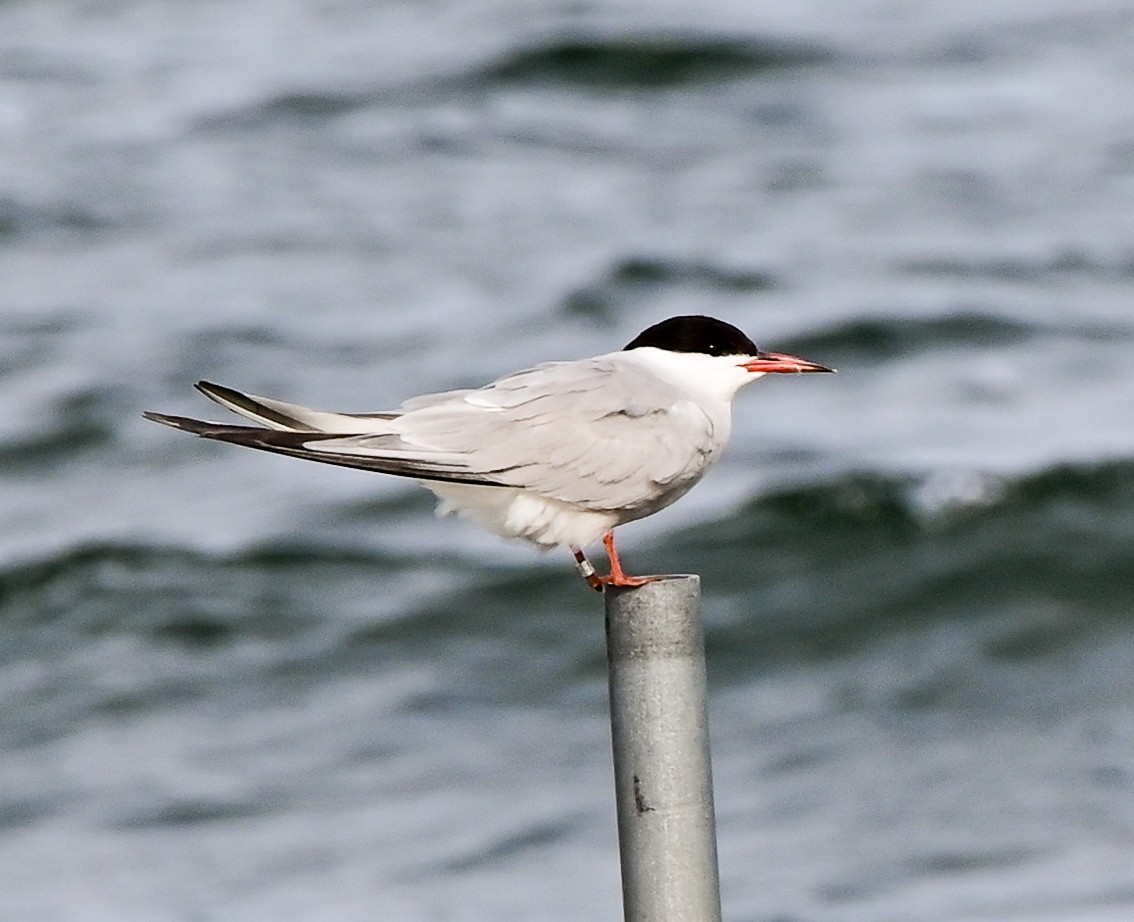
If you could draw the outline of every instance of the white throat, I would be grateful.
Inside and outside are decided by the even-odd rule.
[[[742,387],[763,376],[762,372],[750,372],[739,364],[746,358],[742,356],[712,356],[701,353],[677,352],[651,347],[641,347],[616,354],[646,366],[655,374],[693,395],[728,404]]]

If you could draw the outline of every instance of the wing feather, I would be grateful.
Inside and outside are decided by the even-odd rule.
[[[593,511],[617,511],[623,520],[639,517],[669,504],[693,485],[713,461],[720,444],[716,427],[728,420],[715,420],[683,391],[619,353],[588,360],[546,363],[518,372],[476,390],[453,391],[413,398],[394,411],[365,414],[330,413],[244,393],[203,381],[197,387],[212,400],[268,428],[233,426],[149,413],[148,418],[210,438],[311,460],[425,480],[518,488]]]
[[[199,381],[195,386],[198,391],[225,408],[274,430],[289,431],[356,433],[363,431],[387,431],[384,421],[398,415],[395,413],[346,414],[314,409],[273,399],[245,393],[207,381]]]
[[[226,442],[308,460],[422,480],[459,483],[496,487],[505,485],[472,471],[458,458],[437,456],[415,457],[397,453],[371,454],[362,449],[354,452],[344,450],[326,451],[320,446],[329,441],[342,441],[337,434],[290,431],[220,424],[146,411],[143,416],[149,420],[198,435],[203,438]]]
[[[571,504],[599,510],[652,508],[667,504],[695,483],[714,459],[717,444],[714,422],[686,394],[635,363],[604,357],[574,362],[548,363],[510,376],[460,398],[405,413],[390,423],[405,440],[464,458],[471,470],[504,484],[525,489]]]

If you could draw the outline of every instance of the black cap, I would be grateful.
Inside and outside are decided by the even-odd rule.
[[[759,356],[760,352],[757,346],[739,329],[725,322],[707,316],[694,315],[673,317],[653,325],[641,333],[623,349],[628,350],[644,347],[653,347],[674,352],[706,354],[712,356],[738,355],[743,356]]]

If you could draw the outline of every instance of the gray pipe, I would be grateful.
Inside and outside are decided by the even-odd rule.
[[[706,678],[703,631],[699,611],[699,576],[668,576],[628,590],[608,586],[604,593],[606,620],[612,735],[625,922],[719,922],[721,913],[706,703]]]

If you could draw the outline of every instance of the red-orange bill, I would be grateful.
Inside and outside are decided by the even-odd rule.
[[[835,369],[789,355],[776,353],[761,353],[756,359],[743,363],[742,366],[751,372],[772,373],[799,373],[822,372],[834,372]]]

